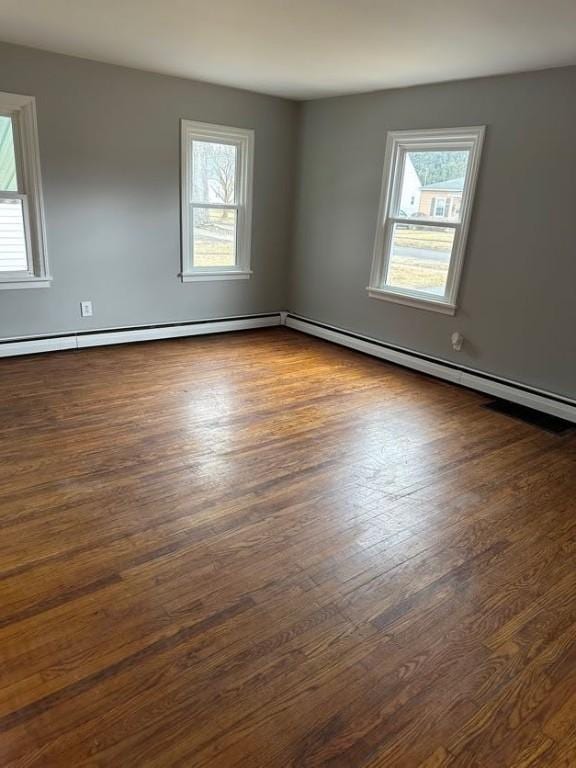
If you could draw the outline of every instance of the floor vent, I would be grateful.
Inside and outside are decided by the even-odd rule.
[[[563,435],[575,429],[575,425],[570,422],[560,418],[540,412],[524,406],[504,400],[496,399],[486,404],[484,407],[490,410],[503,415],[523,422],[552,434]]]

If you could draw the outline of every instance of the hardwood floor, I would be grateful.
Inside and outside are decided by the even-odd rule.
[[[576,763],[576,439],[574,432],[556,436],[483,408],[485,397],[284,329],[260,331],[0,360],[0,765],[4,768],[43,766],[266,768],[309,768],[574,767]]]

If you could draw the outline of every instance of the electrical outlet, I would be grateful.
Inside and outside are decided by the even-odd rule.
[[[93,313],[92,301],[81,301],[80,304],[81,317],[92,317]]]
[[[458,332],[454,332],[451,336],[451,340],[452,346],[455,351],[461,351],[464,340],[464,337]]]

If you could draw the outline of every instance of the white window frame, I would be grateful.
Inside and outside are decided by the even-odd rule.
[[[246,279],[250,278],[252,209],[253,166],[254,158],[254,131],[250,129],[243,129],[193,121],[182,119],[181,124],[181,228],[182,269],[181,276],[182,282]],[[230,144],[237,147],[236,182],[236,204],[223,204],[193,203],[190,198],[192,186],[192,144],[193,140]],[[190,212],[194,207],[205,208],[231,209],[237,211],[236,228],[236,264],[229,267],[195,267],[193,263],[191,220]]]
[[[31,96],[0,92],[0,115],[11,117],[17,168],[18,188],[16,192],[0,191],[0,199],[18,199],[22,201],[28,265],[26,271],[0,272],[0,289],[48,287],[51,281],[48,262],[38,136],[35,98]]]
[[[459,128],[388,132],[383,177],[370,281],[367,289],[370,297],[454,315],[457,308],[457,298],[478,174],[485,131],[485,126]],[[404,165],[406,153],[414,150],[436,151],[469,150],[470,154],[461,202],[460,220],[456,222],[444,219],[436,219],[426,216],[407,218],[398,215]],[[423,291],[398,289],[385,283],[390,258],[393,227],[396,223],[455,229],[455,233],[447,280],[445,295],[437,297]]]

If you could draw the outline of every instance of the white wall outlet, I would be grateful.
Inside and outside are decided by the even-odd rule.
[[[455,351],[460,351],[464,340],[464,337],[458,332],[454,332],[451,337],[452,346]]]
[[[92,317],[93,313],[92,301],[81,301],[80,304],[81,317]]]

